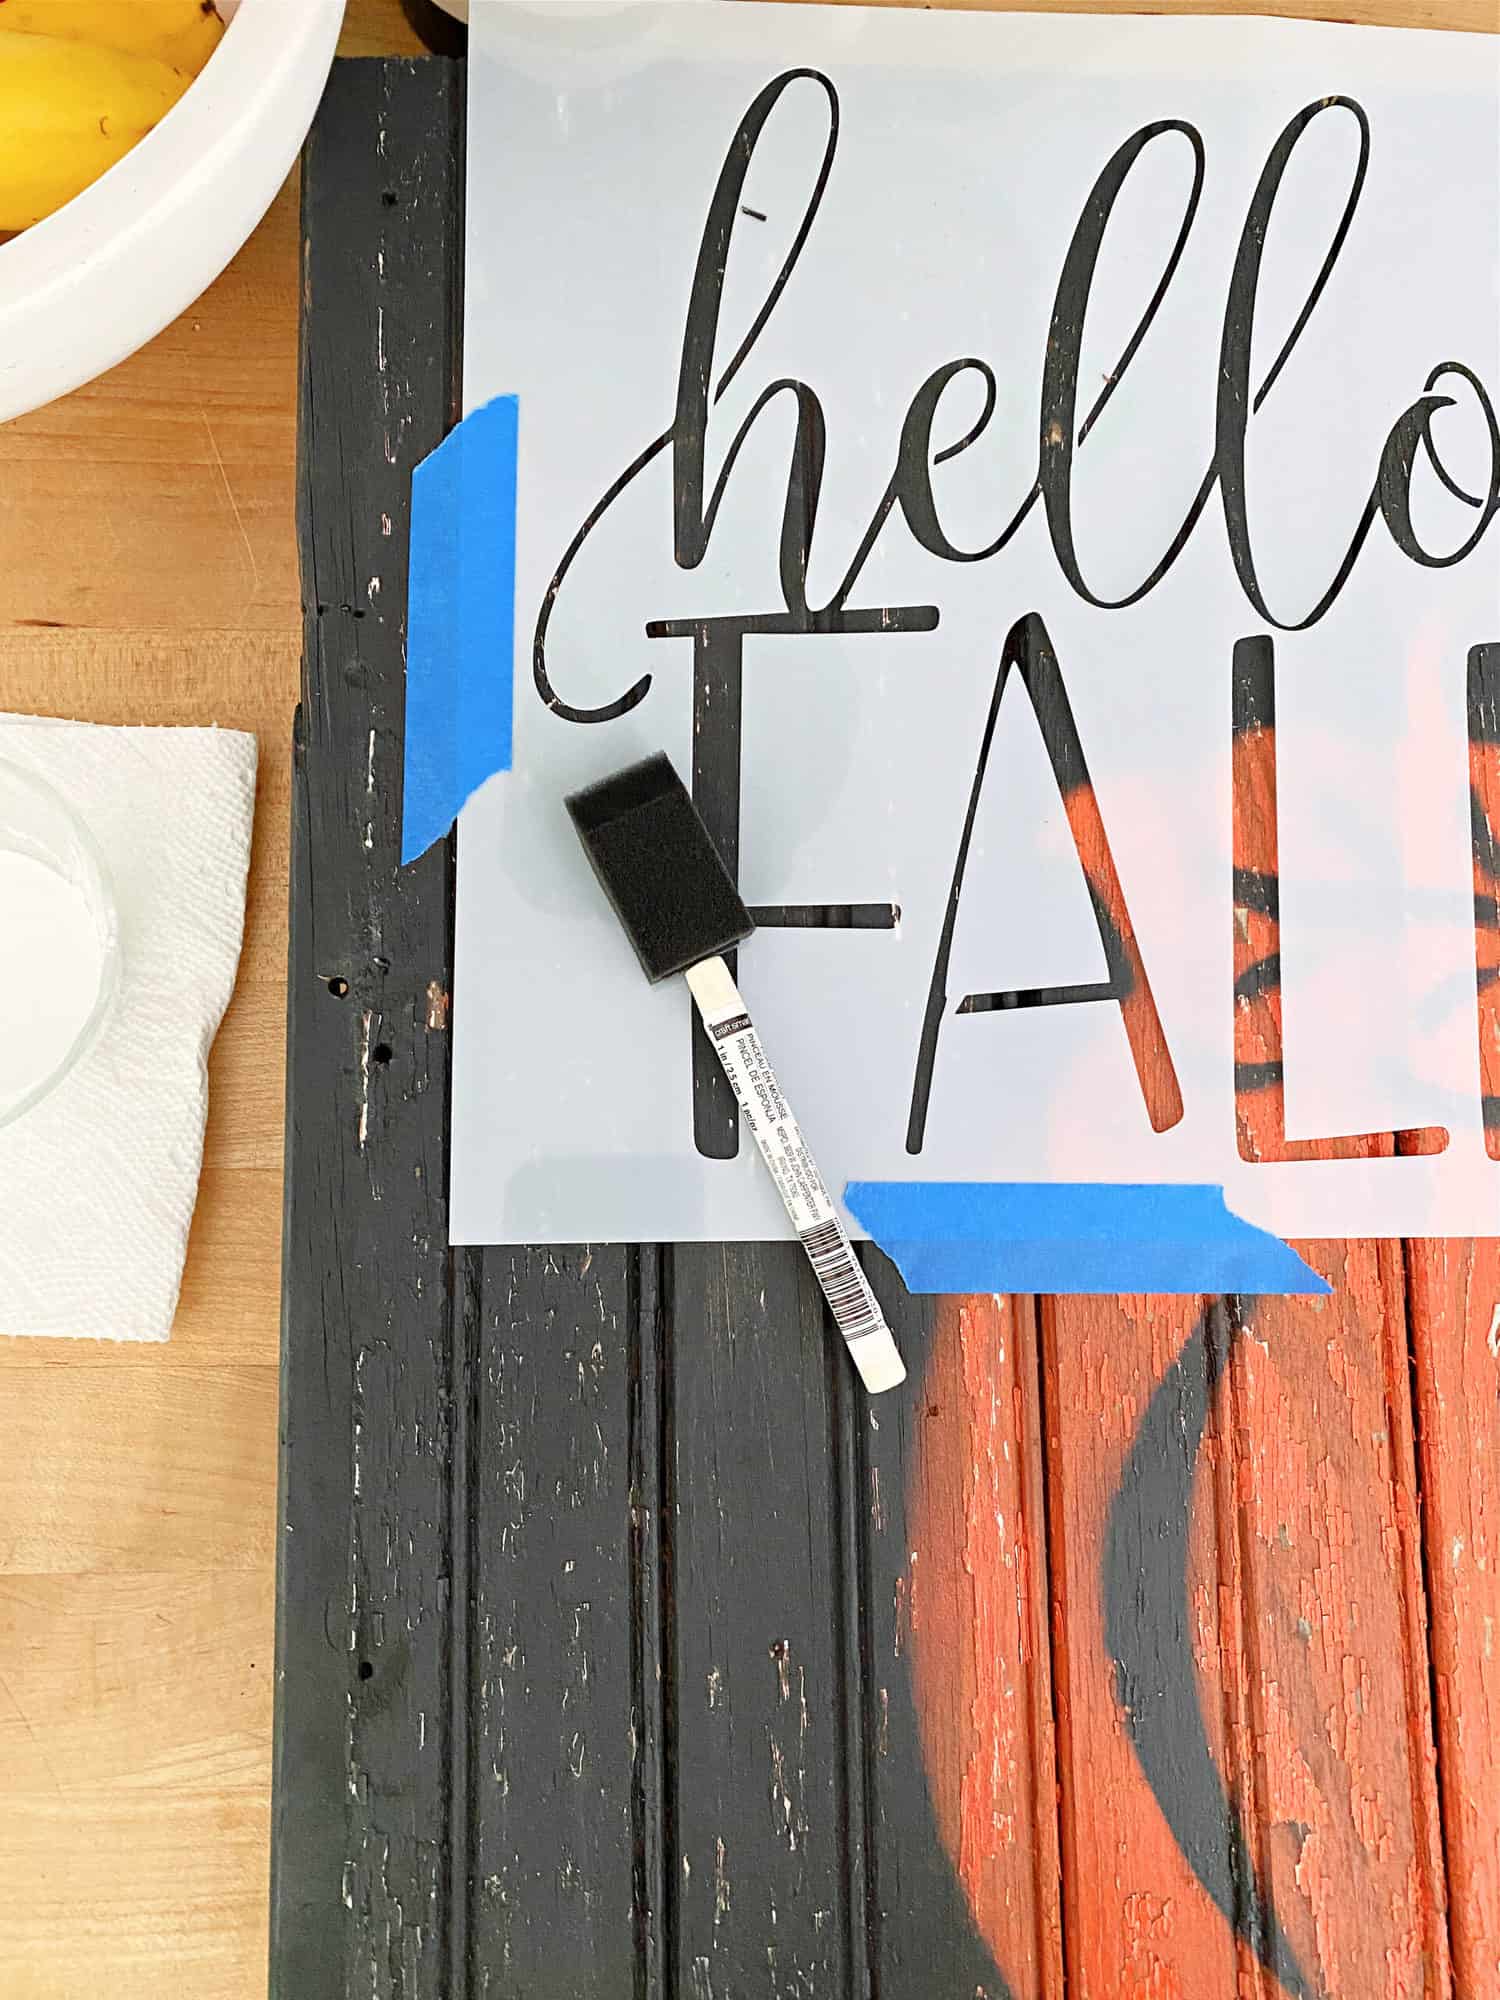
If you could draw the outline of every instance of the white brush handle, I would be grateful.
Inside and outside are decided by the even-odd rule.
[[[766,1163],[866,1389],[873,1394],[897,1386],[906,1372],[887,1322],[855,1256],[845,1228],[768,1061],[743,999],[722,957],[709,958],[690,968],[684,976],[745,1120]]]

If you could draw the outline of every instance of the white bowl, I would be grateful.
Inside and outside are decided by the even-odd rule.
[[[344,0],[242,0],[203,71],[158,125],[106,173],[62,208],[0,247],[0,421],[34,408],[99,375],[154,336],[201,294],[235,254],[270,205],[298,154],[323,92],[344,11]]]

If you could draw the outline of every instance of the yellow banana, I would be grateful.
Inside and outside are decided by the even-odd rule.
[[[21,230],[54,211],[98,177],[151,129],[194,80],[189,74],[152,59],[64,39],[0,28],[0,232]]]
[[[224,28],[211,0],[0,0],[0,26],[11,32],[48,35],[146,56],[196,74],[215,50]]]

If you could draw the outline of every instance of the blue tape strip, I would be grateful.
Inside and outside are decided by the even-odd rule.
[[[1019,1292],[1065,1294],[1329,1294],[1333,1288],[1280,1239],[1229,1212],[1220,1186],[1201,1184],[1110,1185],[1106,1184],[851,1182],[844,1191],[844,1204],[896,1264],[909,1290],[916,1293]]]
[[[469,414],[413,473],[408,593],[402,863],[410,862],[446,832],[466,800],[487,778],[511,765],[518,397],[504,395]]]

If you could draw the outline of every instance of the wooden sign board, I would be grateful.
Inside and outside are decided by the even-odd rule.
[[[877,1994],[884,2000],[1048,2000],[1094,1995],[1485,1995],[1500,1951],[1499,1668],[1500,1517],[1493,1454],[1500,1255],[1484,1244],[1303,1244],[1336,1289],[1332,1301],[905,1299],[882,1259],[870,1263],[913,1373],[875,1408],[857,1399],[795,1245],[650,1245],[449,1250],[446,1223],[454,893],[451,849],[398,868],[398,768],[409,475],[458,415],[463,72],[445,63],[340,64],[306,156],[301,518],[308,640],[296,744],[272,1971],[276,2000],[502,2000]],[[1276,886],[1263,749],[1241,745],[1237,977],[1276,953]],[[1245,1009],[1261,1072],[1242,1104],[1252,1142],[1279,1120],[1277,987],[1264,975]],[[1475,788],[1495,807],[1488,739],[1475,744]]]

